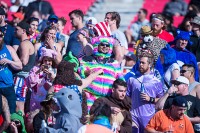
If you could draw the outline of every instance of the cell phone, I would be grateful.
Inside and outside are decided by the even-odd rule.
[[[48,69],[49,68],[47,64],[46,66],[45,64],[44,69]]]

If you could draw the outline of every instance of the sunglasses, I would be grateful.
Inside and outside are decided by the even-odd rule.
[[[182,74],[190,70],[180,70],[180,74],[181,72]]]
[[[57,23],[59,21],[55,19],[50,19],[49,22],[51,23],[55,22],[53,23]]]
[[[106,47],[110,47],[111,46],[107,43],[101,43],[98,45]]]

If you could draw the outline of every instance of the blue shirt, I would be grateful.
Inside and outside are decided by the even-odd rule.
[[[4,32],[5,36],[4,34],[4,43],[7,45],[13,46],[14,45],[19,45],[20,43],[20,41],[16,38],[15,33],[15,28],[8,24],[4,25],[6,26],[0,27],[0,30]]]
[[[68,52],[71,51],[73,55],[79,58],[79,56],[83,54],[83,48],[82,43],[81,45],[79,41],[78,43],[77,36],[78,34],[81,29],[79,30],[77,30],[73,32],[70,36],[69,40],[68,41],[68,46],[66,52],[66,53],[70,53]]]
[[[9,87],[13,85],[13,76],[11,71],[8,65],[0,65],[0,88]],[[11,54],[10,53],[7,48],[5,44],[3,44],[3,47],[0,51],[0,60],[4,58],[6,58],[10,60],[12,60]]]

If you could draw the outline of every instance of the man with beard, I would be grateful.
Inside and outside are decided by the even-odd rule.
[[[153,32],[153,36],[156,37],[157,37],[164,40],[168,42],[168,43],[173,41],[174,39],[173,35],[169,34],[165,29],[165,26],[164,19],[161,14],[155,14],[152,19],[152,25],[151,25]]]
[[[31,70],[35,63],[35,55],[34,48],[33,44],[29,41],[28,37],[30,25],[23,21],[16,26],[16,28],[15,33],[17,38],[19,38],[21,42],[19,48],[17,52],[20,54],[18,54],[23,66],[22,70],[20,71],[16,71],[14,77],[14,81],[17,100],[17,111],[20,110],[23,112],[24,112],[24,104],[27,91],[28,87],[27,86],[26,80],[25,80],[28,76],[29,75],[29,71]]]
[[[117,124],[116,129],[119,133],[131,133],[132,131],[132,121],[130,112],[129,112],[131,108],[131,102],[130,98],[126,96],[127,89],[127,85],[126,82],[120,79],[118,79],[114,81],[113,86],[112,92],[111,96],[103,97],[96,100],[91,108],[90,112],[90,116],[91,114],[92,116],[96,106],[97,106],[101,103],[105,103],[109,105],[110,106],[112,111],[111,123],[113,126],[115,122],[116,126]]]
[[[200,122],[200,102],[198,98],[193,96],[189,94],[189,80],[187,78],[183,76],[180,76],[174,80],[171,80],[172,85],[164,95],[164,96],[160,98],[156,105],[156,110],[163,109],[163,108],[166,109],[170,108],[173,103],[173,100],[178,97],[181,96],[182,96],[186,99],[187,109],[186,109],[185,113],[188,117],[190,121],[194,124],[195,130],[199,131],[199,126],[195,124],[199,124]]]
[[[191,123],[186,115],[184,115],[185,111],[186,111],[188,106],[187,104],[187,100],[182,96],[177,96],[179,97],[174,98],[171,106],[169,109],[162,110],[157,112],[152,118],[149,122],[146,128],[146,131],[149,133],[160,133],[162,132],[167,133],[171,132],[169,133],[176,131],[174,132],[190,133],[194,133],[194,131]]]
[[[135,77],[133,77],[129,78],[128,83],[128,87],[127,94],[132,100],[132,107],[131,112],[133,124],[133,132],[136,133],[143,133],[146,126],[149,121],[153,116],[155,113],[155,104],[158,100],[164,94],[162,82],[155,77],[153,72],[150,70],[153,69],[153,62],[154,62],[153,58],[151,54],[146,52],[142,54],[144,55],[140,57],[139,71],[136,72]]]
[[[21,70],[22,68],[22,64],[13,47],[10,46],[5,44],[3,40],[4,38],[4,32],[1,31],[1,28],[0,31],[0,94],[4,96],[7,99],[10,111],[10,113],[14,113],[16,109],[16,97],[13,85],[14,85],[12,70]]]
[[[0,29],[4,34],[4,41],[6,45],[10,45],[11,46],[17,51],[18,48],[20,43],[18,39],[16,38],[14,32],[14,28],[10,25],[5,22],[5,16],[6,14],[3,8],[0,7]]]

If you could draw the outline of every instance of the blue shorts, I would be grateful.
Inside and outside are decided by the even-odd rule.
[[[14,77],[14,87],[16,95],[17,101],[20,101],[25,102],[26,95],[28,90],[27,83],[25,79],[26,78],[20,77],[16,77],[18,76]]]

